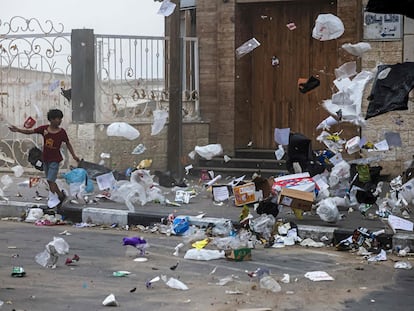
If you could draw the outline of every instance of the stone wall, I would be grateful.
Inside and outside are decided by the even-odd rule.
[[[414,152],[414,95],[411,91],[408,105],[409,109],[404,111],[394,111],[383,114],[367,120],[366,127],[362,128],[361,133],[368,141],[377,142],[383,140],[385,132],[399,132],[402,140],[402,147],[391,147],[389,151],[381,152],[364,152],[364,156],[375,156],[379,155],[384,158],[378,163],[383,167],[382,173],[394,176],[401,174],[406,167],[406,163],[413,159]],[[404,36],[402,40],[392,41],[370,41],[372,49],[368,52],[364,54],[361,60],[361,67],[366,70],[374,70],[380,64],[391,64],[400,63],[406,61],[414,61],[414,19],[404,18]],[[366,99],[371,90],[373,81],[366,87],[362,109],[363,113],[367,111],[368,102]]]
[[[123,171],[129,167],[136,166],[142,159],[152,159],[152,163],[151,170],[160,170],[165,171],[167,168],[167,139],[168,123],[158,135],[151,136],[151,123],[130,124],[140,131],[140,136],[135,140],[131,141],[125,138],[119,137],[110,137],[106,135],[106,131],[109,124],[87,123],[84,124],[71,124],[68,129],[68,134],[77,155],[87,161],[98,163],[101,161],[100,153],[110,153],[111,159],[105,159],[105,166],[118,171]],[[199,122],[188,122],[183,124],[183,154],[186,155],[193,150],[196,145],[204,145],[208,144],[209,123]],[[131,154],[132,150],[140,143],[145,144],[146,150],[143,154],[137,155]],[[182,159],[188,163],[189,159]],[[69,160],[74,164],[72,159]]]

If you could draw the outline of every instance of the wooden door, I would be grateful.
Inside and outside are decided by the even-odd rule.
[[[332,97],[332,82],[335,78],[334,70],[337,66],[337,58],[338,52],[336,40],[324,41],[318,41],[312,37],[312,31],[316,19],[319,14],[336,12],[336,2],[329,0],[272,2],[250,5],[249,12],[252,37],[256,38],[261,44],[251,55],[251,138],[256,148],[275,148],[274,135],[274,128],[290,128],[292,132],[301,133],[313,140],[315,147],[318,133],[315,128],[328,114],[321,105],[323,100]],[[307,79],[312,76],[317,77],[320,81],[320,86],[305,95],[298,90],[298,79],[303,78]],[[287,27],[287,23],[294,23],[297,29],[291,30]],[[279,61],[278,65],[272,66],[272,57],[276,57]]]

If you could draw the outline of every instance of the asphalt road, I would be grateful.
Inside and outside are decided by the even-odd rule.
[[[276,310],[413,310],[414,300],[412,293],[414,277],[413,270],[394,270],[392,255],[387,262],[370,263],[355,254],[336,251],[332,248],[307,248],[296,246],[279,249],[258,247],[252,250],[252,260],[239,262],[222,259],[207,261],[188,260],[183,258],[185,251],[192,246],[185,245],[177,257],[173,255],[174,247],[183,241],[182,237],[143,232],[96,228],[78,228],[67,226],[38,227],[31,224],[1,221],[0,226],[0,299],[3,303],[1,310],[78,310],[105,310],[110,308],[102,305],[103,300],[112,292],[119,303],[118,310],[241,310],[251,308],[266,308]],[[69,254],[59,257],[56,269],[45,268],[35,262],[34,258],[55,236],[64,238],[70,247]],[[249,277],[246,271],[254,271],[258,268],[269,269],[271,276],[281,284],[282,291],[275,293],[261,289],[256,278]],[[122,237],[143,236],[149,244],[145,262],[135,262],[137,250],[122,245]],[[179,280],[188,286],[188,290],[173,289],[162,281],[154,282],[151,288],[146,287],[146,281],[162,275]],[[323,270],[333,277],[333,281],[314,282],[304,277],[305,272]],[[26,276],[20,278],[10,276],[14,265],[20,265],[26,270]],[[72,258],[76,253],[81,259],[73,265],[65,265],[66,258]],[[130,271],[130,275],[123,277],[113,277],[114,271]],[[280,282],[285,273],[290,275],[290,283]],[[217,284],[227,278],[232,280],[224,285]],[[66,230],[72,235],[59,235]],[[14,254],[19,254],[19,258],[12,258]],[[175,270],[170,269],[179,263]]]

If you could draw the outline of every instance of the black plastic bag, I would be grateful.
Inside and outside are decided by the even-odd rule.
[[[42,158],[42,151],[38,148],[35,146],[29,150],[28,158],[28,162],[34,166],[37,170],[42,171],[44,170]]]
[[[93,179],[96,179],[96,177],[107,173],[112,172],[116,180],[128,180],[128,177],[124,174],[120,173],[116,171],[112,171],[112,170],[102,165],[101,165],[91,162],[86,161],[82,159],[78,164],[78,168],[82,168],[86,170],[89,177]]]

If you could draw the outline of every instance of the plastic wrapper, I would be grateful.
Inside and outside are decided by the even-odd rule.
[[[257,39],[253,38],[244,43],[239,47],[236,50],[236,55],[237,59],[239,59],[243,56],[249,53],[259,46],[260,46],[260,42]]]
[[[263,214],[258,217],[254,219],[250,220],[250,226],[253,231],[259,233],[263,235],[263,237],[267,239],[271,237],[272,230],[275,223],[275,218],[273,215],[267,214]]]
[[[280,285],[275,279],[268,275],[261,277],[259,281],[260,288],[269,290],[273,292],[279,292],[281,291],[281,287]]]
[[[107,129],[107,135],[110,136],[114,136],[128,138],[126,139],[132,140],[136,139],[140,136],[140,132],[136,129],[127,123],[123,122],[114,122],[109,125]]]
[[[170,277],[168,281],[165,284],[171,288],[182,290],[187,290],[189,289],[187,285],[186,285],[182,282],[177,279]]]
[[[69,251],[69,246],[67,242],[62,238],[58,237],[54,237],[52,241],[47,244],[44,251],[40,253],[39,253],[35,256],[35,260],[36,262],[44,267],[51,267],[55,266],[58,260],[58,256],[67,254]]]

